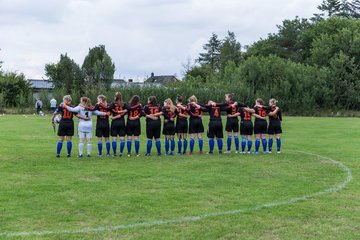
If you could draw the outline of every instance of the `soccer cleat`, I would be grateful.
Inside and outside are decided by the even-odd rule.
[[[56,154],[56,158],[60,158],[60,154]]]
[[[174,152],[170,152],[169,156],[170,155],[173,156],[174,154]]]
[[[221,151],[219,151],[219,154],[223,154],[223,152]]]
[[[240,151],[240,154],[244,154],[246,153],[242,151],[241,153]]]
[[[110,154],[107,154],[106,157],[110,157]]]
[[[150,155],[150,153],[146,153],[145,156],[149,157]]]
[[[182,155],[182,153],[180,152],[178,152],[177,155]]]
[[[247,154],[251,154],[250,150],[249,152],[248,150]]]
[[[159,153],[158,152],[158,156],[161,156],[163,154]]]
[[[268,154],[271,154],[273,152],[269,151],[268,150]]]
[[[228,154],[232,153],[230,152],[232,151],[226,151],[223,153]]]
[[[69,154],[67,154],[67,157],[70,158],[72,156]]]
[[[258,153],[259,152],[255,152],[253,153],[257,155]]]
[[[238,154],[239,152],[240,151],[235,151],[235,154]]]
[[[276,152],[279,154],[282,152],[278,151]]]
[[[83,158],[83,155],[80,155],[77,157],[82,158]]]
[[[129,157],[131,157],[131,154],[129,153],[126,155]]]
[[[138,154],[137,153],[136,157],[140,157],[142,155]]]
[[[208,152],[205,154],[210,155],[208,154],[213,154],[213,152]]]
[[[116,153],[115,155],[114,153],[113,157],[117,157]]]
[[[89,158],[92,156],[89,154],[86,156]]]
[[[119,157],[122,157],[122,153],[121,154],[120,152]]]
[[[98,155],[98,157],[102,157],[102,155]]]

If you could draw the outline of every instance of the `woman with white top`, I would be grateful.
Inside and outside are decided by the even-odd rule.
[[[90,157],[92,148],[92,116],[93,114],[101,116],[109,115],[109,112],[101,112],[97,110],[93,111],[91,109],[91,101],[90,99],[86,97],[82,97],[80,100],[80,104],[76,107],[70,107],[65,105],[64,107],[69,111],[76,113],[78,114],[76,115],[79,119],[78,129],[79,143],[79,158],[83,157],[84,143],[85,138],[86,138],[87,144],[87,157]]]

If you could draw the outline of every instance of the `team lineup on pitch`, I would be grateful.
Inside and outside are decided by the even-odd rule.
[[[169,98],[164,100],[162,107],[155,96],[148,97],[147,104],[143,107],[140,102],[140,96],[134,95],[128,102],[124,102],[121,92],[117,92],[109,105],[104,95],[99,95],[95,106],[91,106],[91,100],[87,97],[81,97],[78,107],[71,106],[72,99],[70,95],[63,96],[63,101],[53,114],[52,122],[55,132],[55,123],[59,123],[58,132],[59,139],[55,156],[60,157],[65,136],[67,141],[67,157],[71,157],[72,145],[72,138],[74,134],[74,128],[73,115],[79,118],[78,132],[79,142],[79,157],[83,158],[85,142],[87,147],[87,156],[91,157],[92,145],[92,114],[97,116],[95,132],[98,139],[98,156],[103,156],[103,139],[106,144],[106,156],[110,157],[112,145],[112,155],[117,157],[117,148],[119,144],[119,156],[123,155],[126,135],[127,156],[131,156],[132,145],[134,141],[136,157],[139,156],[141,128],[140,117],[146,118],[146,133],[147,141],[146,156],[150,156],[154,139],[158,155],[162,155],[161,140],[161,128],[164,136],[165,155],[175,155],[175,137],[177,133],[177,155],[187,154],[188,138],[190,134],[189,151],[190,156],[194,153],[195,138],[197,138],[200,154],[203,154],[203,140],[204,126],[202,121],[203,113],[207,113],[210,119],[206,135],[209,139],[209,149],[208,154],[213,154],[216,140],[219,154],[223,154],[223,144],[224,132],[221,113],[226,112],[227,151],[224,153],[231,153],[232,138],[234,137],[235,153],[251,153],[253,141],[251,136],[255,134],[255,154],[259,153],[261,142],[264,153],[272,153],[273,140],[276,136],[277,154],[281,151],[282,114],[276,99],[269,99],[269,106],[265,106],[261,98],[256,99],[254,108],[234,100],[234,94],[225,94],[225,103],[217,103],[210,100],[205,104],[200,104],[194,95],[188,99],[188,104],[184,105],[182,96],[177,96],[175,103]],[[241,136],[241,152],[240,150],[239,131]],[[112,120],[110,127],[109,120],[109,115]],[[110,134],[113,140],[110,145]],[[255,118],[254,125],[251,118]],[[120,138],[120,143],[116,142]]]

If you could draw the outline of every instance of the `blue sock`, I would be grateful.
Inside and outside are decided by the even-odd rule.
[[[256,138],[255,145],[255,152],[258,153],[260,146],[260,139]]]
[[[222,138],[218,138],[217,141],[219,152],[220,153],[222,153],[223,147],[223,139]]]
[[[277,138],[277,151],[280,152],[281,148],[281,139],[279,138]]]
[[[113,140],[112,142],[113,154],[116,155],[117,147],[117,142]]]
[[[264,138],[262,140],[263,151],[266,152],[267,144],[267,140],[268,139]]]
[[[172,153],[174,152],[175,148],[175,139],[171,139],[170,141],[171,145],[171,148],[170,149]]]
[[[242,152],[246,151],[245,150],[246,144],[246,139],[244,136],[242,139]]]
[[[271,137],[269,140],[269,152],[273,151],[272,150],[273,143],[273,139]]]
[[[140,144],[140,143],[139,139],[136,139],[135,142],[135,148],[136,154],[139,154]]]
[[[178,153],[181,154],[182,144],[182,142],[180,138],[178,141]]]
[[[235,145],[236,149],[236,151],[239,151],[239,140],[238,136],[234,136]]]
[[[156,141],[156,146],[158,154],[159,155],[161,155],[161,141],[162,140],[158,139]]]
[[[124,140],[120,140],[120,154],[122,154],[125,147],[125,141]]]
[[[99,155],[102,155],[102,141],[99,141],[98,144],[98,149]]]
[[[63,142],[62,141],[58,141],[57,146],[57,152],[56,152],[58,156],[60,154],[63,144]]]
[[[67,154],[70,155],[71,155],[72,145],[72,141],[67,141]]]
[[[203,149],[203,139],[201,138],[198,139],[199,149],[201,153]]]
[[[195,142],[193,138],[191,138],[190,141],[190,153],[194,152],[193,151]]]
[[[210,153],[213,153],[214,147],[214,140],[215,139],[211,138],[210,137],[209,142]]]
[[[184,146],[183,150],[183,154],[185,154],[187,150],[188,142],[188,140],[186,139],[184,139],[183,146]]]
[[[111,154],[110,153],[110,142],[108,141],[106,141],[106,145],[107,155]],[[115,145],[116,145],[116,144],[115,143]]]
[[[151,153],[152,145],[153,142],[152,139],[148,139],[147,144],[147,152],[145,153],[150,154]]]
[[[129,155],[131,152],[132,144],[132,140],[127,140],[127,148]]]
[[[248,140],[247,145],[248,143],[248,152],[250,152],[252,147],[252,140]]]
[[[167,138],[165,138],[165,153],[168,154],[169,150],[169,146],[170,148],[169,143],[169,139]]]
[[[230,151],[231,149],[232,136],[228,136],[227,141],[227,151]]]

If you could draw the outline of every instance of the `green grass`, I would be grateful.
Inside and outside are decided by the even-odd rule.
[[[210,155],[144,157],[146,136],[142,135],[142,157],[92,158],[55,158],[56,135],[52,131],[49,117],[7,115],[0,117],[0,238],[19,239],[360,239],[360,185],[358,179],[360,174],[359,149],[360,120],[350,118],[297,118],[289,117],[284,119],[283,152],[279,155]],[[338,166],[320,157],[298,153],[294,149],[323,155],[344,163],[352,170],[353,180],[341,191],[311,198],[297,203],[256,210],[250,210],[262,204],[288,200],[328,189],[342,183],[348,175]],[[56,231],[105,227],[179,219],[206,214],[219,213],[240,209],[251,209],[243,213],[208,217],[195,221],[179,221],[175,223],[132,227],[110,231],[61,234]],[[55,231],[49,234],[6,237],[5,233],[31,232],[35,231]],[[77,137],[74,141],[73,156],[77,156]],[[96,144],[93,144],[93,155],[96,156]],[[208,141],[205,137],[205,150]]]

